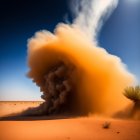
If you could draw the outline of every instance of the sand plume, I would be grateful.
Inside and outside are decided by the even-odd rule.
[[[43,93],[42,97],[46,102],[44,103],[46,107],[44,112],[47,114],[52,113],[64,111],[75,111],[81,113],[86,113],[93,112],[105,114],[111,114],[123,108],[127,105],[129,101],[124,97],[122,93],[125,87],[131,85],[134,79],[133,75],[126,70],[124,65],[118,57],[110,54],[106,52],[106,50],[97,46],[87,38],[87,36],[80,30],[74,26],[67,25],[63,24],[59,24],[56,28],[54,34],[46,31],[37,32],[35,36],[29,40],[28,47],[28,62],[30,69],[28,75],[40,88]]]
[[[82,1],[76,0],[75,2],[73,1],[72,7],[74,11],[75,17],[71,25],[63,24],[58,24],[53,33],[45,30],[38,32],[28,41],[28,64],[30,69],[28,75],[36,84],[38,86],[39,86],[42,93],[41,97],[46,101],[35,110],[37,111],[31,111],[34,109],[28,109],[34,114],[50,114],[64,112],[74,112],[82,114],[95,113],[112,115],[114,113],[124,108],[129,104],[129,100],[126,99],[123,95],[123,90],[134,82],[134,76],[127,70],[119,57],[109,54],[106,50],[98,46],[98,42],[96,38],[100,28],[103,23],[104,19],[107,19],[112,12],[117,6],[118,0],[91,0],[87,1],[81,0]]]

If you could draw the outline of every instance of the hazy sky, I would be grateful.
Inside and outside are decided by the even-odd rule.
[[[41,100],[40,96],[41,94],[38,87],[37,87],[25,76],[28,70],[27,63],[27,40],[34,35],[35,32],[44,29],[54,32],[53,31],[58,22],[66,22],[67,20],[71,21],[72,17],[70,13],[70,9],[68,6],[69,0],[1,0],[0,3],[0,100]],[[120,0],[118,7],[104,25],[99,35],[98,39],[100,46],[106,49],[109,53],[114,54],[120,57],[130,71],[135,74],[140,82],[140,0]]]

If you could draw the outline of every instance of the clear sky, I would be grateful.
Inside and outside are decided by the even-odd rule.
[[[67,18],[70,22],[72,19],[69,8],[69,0],[1,0],[0,3],[0,100],[41,100],[40,96],[41,94],[38,87],[34,84],[33,84],[31,80],[26,77],[26,73],[28,72],[27,61],[27,40],[34,35],[35,32],[44,29],[54,32],[52,31],[59,22],[66,22]],[[98,37],[99,44],[104,48],[110,53],[119,56],[126,65],[129,70],[130,71],[135,74],[140,82],[140,0],[120,0],[118,7],[104,25]]]

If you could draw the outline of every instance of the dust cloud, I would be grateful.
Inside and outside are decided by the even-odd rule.
[[[53,33],[46,30],[40,31],[35,34],[35,36],[28,40],[28,64],[29,68],[28,77],[31,78],[36,85],[39,86],[42,93],[41,98],[45,101],[37,108],[31,108],[24,112],[26,114],[38,115],[43,114],[55,114],[59,113],[70,112],[73,114],[88,114],[93,113],[105,115],[111,115],[123,109],[129,104],[129,100],[126,99],[122,93],[125,88],[130,85],[134,83],[135,78],[126,68],[119,57],[109,54],[106,50],[98,46],[97,36],[103,22],[110,16],[112,12],[117,6],[119,0],[92,0],[88,1],[80,0],[72,1],[71,7],[75,16],[71,25],[65,24],[58,24]]]
[[[71,112],[83,114],[94,113],[106,115],[111,115],[116,112],[124,108],[129,104],[129,100],[126,99],[122,93],[123,93],[124,88],[134,83],[134,76],[127,70],[119,57],[109,54],[106,50],[102,48],[97,46],[96,43],[92,42],[84,32],[75,26],[63,24],[58,24],[53,34],[45,30],[36,33],[35,36],[28,41],[28,64],[30,69],[28,75],[36,84],[38,86],[39,86],[42,93],[41,97],[46,101],[36,109],[35,114],[50,114],[64,112]]]

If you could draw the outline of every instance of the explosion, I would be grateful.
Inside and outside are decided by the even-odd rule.
[[[44,30],[36,33],[34,37],[29,40],[28,45],[28,64],[30,69],[28,75],[40,88],[40,91],[44,94],[40,97],[46,101],[37,108],[33,109],[31,114],[50,114],[68,112],[81,114],[96,113],[111,115],[116,112],[124,108],[128,105],[129,101],[124,97],[122,93],[125,88],[130,85],[134,82],[134,76],[126,70],[124,65],[119,57],[109,54],[106,50],[102,48],[97,46],[97,41],[91,39],[91,32],[88,31],[92,28],[82,29],[81,24],[78,24],[81,19],[85,17],[82,13],[86,14],[83,9],[72,25],[62,24],[58,24],[54,32],[54,34]],[[107,12],[107,8],[112,10],[112,3],[114,3],[114,0],[106,0],[105,6],[101,6],[101,0],[99,0],[99,4],[97,8],[97,2],[95,6],[95,0],[93,9],[101,9],[96,13],[95,11],[93,21],[88,20],[86,24],[90,26],[91,25],[93,28],[92,32],[94,35],[103,15]],[[91,23],[95,21],[94,28],[92,24],[88,24],[87,23]],[[87,12],[91,15],[90,11]],[[82,5],[83,0],[82,0],[81,5]]]

